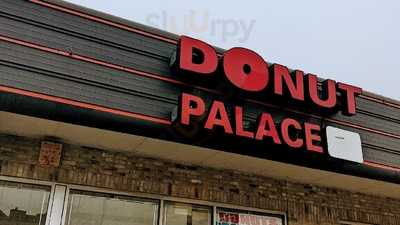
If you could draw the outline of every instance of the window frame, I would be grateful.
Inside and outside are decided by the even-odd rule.
[[[47,211],[46,220],[45,224],[48,225],[50,224],[50,220],[53,204],[54,197],[55,183],[51,182],[36,180],[27,179],[23,178],[19,178],[4,176],[0,176],[0,181],[14,183],[24,184],[29,185],[40,186],[50,188],[49,198],[47,207]]]
[[[48,209],[47,210],[46,225],[66,225],[66,216],[69,196],[70,192],[74,190],[78,191],[123,196],[151,201],[155,201],[159,203],[158,212],[158,218],[157,225],[164,225],[164,207],[166,201],[185,204],[189,204],[207,207],[211,209],[212,216],[211,217],[212,225],[216,225],[216,217],[218,208],[252,212],[267,215],[278,216],[282,218],[284,225],[288,224],[286,212],[267,210],[230,204],[213,202],[209,201],[168,196],[163,195],[134,192],[120,191],[104,188],[53,182],[29,179],[4,176],[0,176],[0,180],[18,183],[50,187],[50,193]]]
[[[188,203],[176,201],[167,200],[163,200],[163,209],[162,213],[163,215],[163,219],[162,223],[157,224],[159,225],[161,224],[165,225],[166,221],[166,220],[165,216],[167,211],[165,206],[170,203],[175,203],[185,205],[190,205],[195,206],[206,209],[207,207],[210,211],[211,215],[210,222],[215,225],[215,214],[214,210],[215,210],[213,206],[208,205],[196,204],[192,203]]]
[[[339,221],[339,224],[342,225],[377,225],[375,224],[365,223],[350,221]]]
[[[151,200],[160,201],[159,205],[158,218],[158,225],[165,225],[164,220],[165,202],[173,202],[185,204],[189,204],[207,207],[210,207],[212,211],[212,225],[216,225],[216,217],[218,208],[244,211],[268,215],[281,217],[284,225],[288,225],[287,217],[287,213],[285,212],[271,210],[267,210],[231,204],[214,202],[201,200],[167,196],[163,195],[121,191],[103,188],[94,187],[78,185],[71,184],[67,184],[67,193],[66,198],[67,200],[71,190],[85,191],[98,193],[119,195]],[[66,210],[68,202],[66,199],[64,209]],[[60,225],[65,225],[65,218],[62,219],[63,223]],[[63,212],[64,216],[66,215],[66,212]]]
[[[103,197],[107,195],[112,195],[116,196],[112,198],[119,199],[129,199],[137,201],[146,202],[156,203],[158,207],[156,211],[155,212],[157,215],[155,223],[157,225],[159,225],[159,221],[161,204],[161,200],[154,198],[150,198],[138,197],[133,195],[123,194],[119,194],[111,192],[103,192],[87,190],[77,189],[68,189],[67,194],[65,197],[64,208],[63,216],[61,225],[66,225],[68,213],[67,214],[68,210],[69,197],[72,192],[82,192],[82,195],[93,196]],[[117,198],[120,197],[122,198]]]

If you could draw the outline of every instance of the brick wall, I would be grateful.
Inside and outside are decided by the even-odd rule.
[[[64,144],[60,168],[46,168],[38,165],[39,150],[41,140],[7,135],[0,135],[0,175],[13,176],[51,181],[93,186],[131,192],[151,193],[179,197],[234,204],[257,208],[288,212],[289,225],[329,225],[338,224],[337,220],[345,220],[384,225],[400,225],[400,200],[369,195],[282,180],[279,180],[231,171],[227,171],[180,164],[148,158],[140,157],[134,154],[86,148]]]

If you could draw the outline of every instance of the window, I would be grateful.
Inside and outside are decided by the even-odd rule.
[[[255,225],[284,225],[285,214],[262,213],[217,207],[210,205],[205,206],[187,203],[174,202],[170,200],[147,199],[147,197],[133,197],[126,195],[107,193],[94,192],[89,189],[83,190],[73,190],[62,184],[54,184],[52,189],[47,183],[27,180],[21,182],[36,183],[32,184],[17,183],[22,179],[10,179],[10,181],[0,181],[0,225],[47,225],[51,224],[74,225]],[[341,222],[340,225],[368,225],[364,224]]]
[[[338,224],[343,225],[374,225],[372,224],[361,223],[355,222],[350,222],[342,221]]]
[[[158,218],[158,211],[159,205],[157,201],[139,199],[123,196],[75,191],[71,191],[69,197],[65,225],[156,225]]]
[[[50,187],[46,187],[9,182],[4,181],[0,181],[0,225],[11,225],[15,224],[34,225],[45,225],[46,221],[47,211],[49,201],[50,191],[51,191]]]
[[[165,206],[165,210],[164,225],[212,225],[212,210],[210,207],[206,207],[188,204],[184,204],[171,202],[166,202]]]
[[[284,224],[283,217],[279,215],[267,214],[244,211],[229,209],[220,209],[220,207],[217,211],[216,225],[251,225],[255,224],[260,225],[282,225]]]

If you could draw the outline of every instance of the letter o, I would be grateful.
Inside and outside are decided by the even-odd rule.
[[[232,84],[241,89],[246,91],[257,92],[265,89],[267,85],[269,80],[269,76],[268,67],[266,63],[261,56],[254,52],[248,49],[244,48],[233,48],[224,53],[223,59],[223,69],[225,74],[227,78]]]

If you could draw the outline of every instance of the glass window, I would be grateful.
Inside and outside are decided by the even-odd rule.
[[[341,220],[340,225],[374,225],[372,224],[361,223],[355,222],[350,222],[342,221]]]
[[[208,207],[199,206],[195,205],[178,203],[170,202],[166,202],[165,207],[165,215],[164,220],[165,218],[164,224],[167,225],[208,225],[212,224],[212,209]]]
[[[0,225],[17,225],[21,224],[26,225],[45,225],[46,221],[47,211],[49,200],[50,193],[51,189],[50,187],[46,187],[9,182],[4,181],[0,181]]]
[[[218,209],[217,212],[216,225],[284,225],[284,219],[282,215],[265,214],[246,211],[242,211],[229,209]]]
[[[65,225],[156,225],[157,223],[159,205],[157,201],[145,200],[122,196],[107,194],[91,193],[87,192],[71,191],[68,200],[68,206]]]

